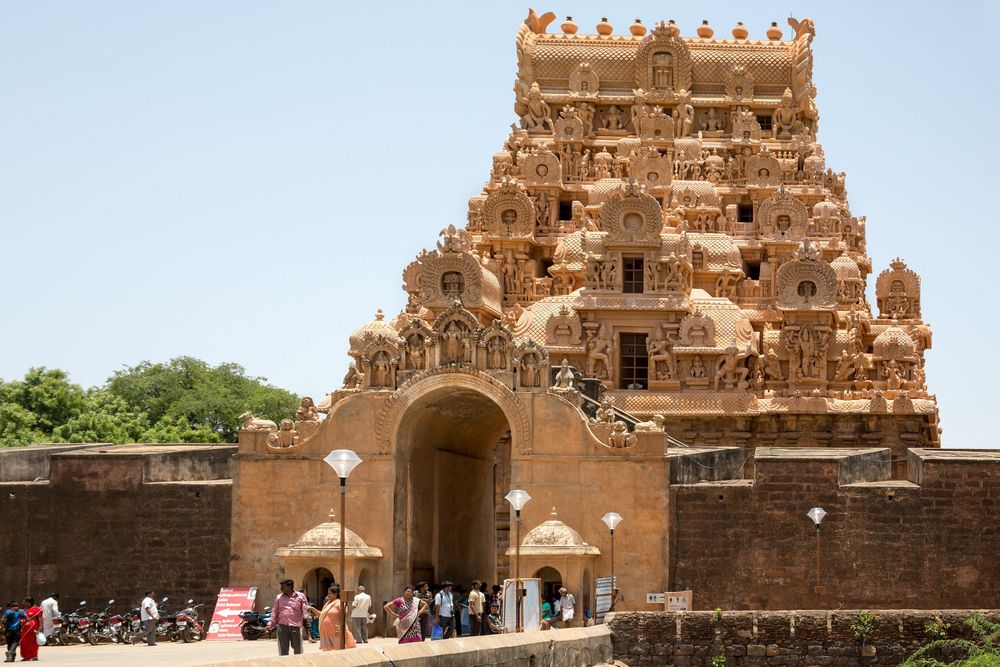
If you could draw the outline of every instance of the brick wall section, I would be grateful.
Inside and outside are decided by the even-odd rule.
[[[58,590],[65,608],[72,608],[81,598],[99,604],[112,597],[119,600],[118,608],[137,604],[147,586],[155,589],[158,596],[169,596],[175,604],[190,597],[212,604],[220,586],[227,585],[230,548],[231,480],[145,482],[143,475],[147,457],[140,454],[127,456],[75,455],[67,457],[52,456],[50,482],[10,482],[0,485],[0,509],[4,517],[3,537],[0,541],[0,599],[21,598],[27,586],[36,599]]]
[[[958,608],[991,608],[1000,600],[1000,523],[990,519],[1000,513],[1000,461],[921,461],[921,487],[907,482],[839,486],[837,461],[757,460],[753,484],[700,484],[671,486],[671,577],[667,590],[693,590],[695,609],[715,609]],[[820,589],[816,588],[816,530],[805,514],[814,505],[827,510],[820,537]]]
[[[973,639],[972,633],[962,622],[972,614],[966,610],[936,611],[896,610],[876,611],[876,631],[866,644],[874,647],[874,656],[868,648],[863,657],[861,643],[850,630],[858,611],[840,611],[756,612],[724,612],[719,620],[713,612],[619,612],[608,616],[607,625],[611,628],[614,658],[634,667],[673,665],[680,667],[710,666],[712,656],[725,655],[727,667],[828,665],[838,667],[897,665],[928,640],[924,626],[937,616],[950,625],[948,637]],[[987,619],[1000,623],[1000,610],[982,612]],[[953,659],[958,656],[952,655],[938,657]]]

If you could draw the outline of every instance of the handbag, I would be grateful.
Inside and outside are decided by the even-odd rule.
[[[47,641],[45,634],[41,631],[37,631],[35,635],[36,642],[38,646],[46,645]]]
[[[443,640],[443,628],[439,625],[435,624],[432,630],[431,639],[434,640]]]

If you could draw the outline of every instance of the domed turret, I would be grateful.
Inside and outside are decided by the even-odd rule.
[[[394,340],[397,336],[397,330],[388,322],[384,321],[384,315],[382,310],[378,308],[374,320],[358,328],[350,335],[349,340],[350,347],[349,354],[356,359],[360,358],[364,344],[366,338],[382,335]]]
[[[906,359],[916,356],[916,345],[912,337],[902,328],[898,324],[897,320],[893,319],[891,325],[875,338],[873,345],[873,350],[875,355],[884,359]]]

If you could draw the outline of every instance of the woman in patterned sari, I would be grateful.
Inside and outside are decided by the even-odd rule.
[[[394,625],[400,643],[423,642],[419,618],[427,609],[426,602],[414,597],[413,587],[408,585],[404,589],[402,597],[396,599],[386,604],[384,608],[387,613],[395,617]]]

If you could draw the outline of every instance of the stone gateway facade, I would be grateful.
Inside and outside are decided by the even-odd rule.
[[[531,12],[516,34],[515,128],[495,155],[483,190],[470,198],[465,226],[450,225],[401,272],[408,305],[394,317],[379,313],[349,336],[350,369],[341,386],[277,425],[246,415],[234,464],[230,585],[261,585],[266,596],[285,572],[304,579],[312,595],[336,573],[339,553],[338,480],[322,458],[333,449],[353,449],[364,460],[347,483],[348,591],[363,583],[378,601],[390,599],[415,580],[495,583],[512,574],[512,515],[503,495],[521,487],[534,497],[523,512],[521,574],[568,586],[582,607],[594,608],[594,580],[610,574],[610,538],[601,515],[614,510],[625,518],[615,535],[622,609],[650,609],[645,593],[691,588],[696,608],[815,608],[879,604],[936,605],[935,592],[945,587],[949,606],[990,606],[996,602],[1000,564],[997,532],[986,524],[1000,501],[1000,459],[994,453],[940,453],[937,401],[927,387],[923,360],[933,336],[922,318],[919,275],[898,259],[875,278],[875,305],[864,292],[873,270],[866,248],[867,221],[849,208],[845,176],[823,157],[812,73],[813,21],[789,19],[789,34],[772,25],[766,40],[749,40],[740,25],[725,39],[703,24],[696,37],[682,37],[674,24],[634,25],[622,36],[603,21],[596,35],[582,35],[571,19],[549,34],[554,15]],[[805,511],[820,503],[829,510],[820,547]],[[934,568],[956,550],[962,553],[954,566]]]

